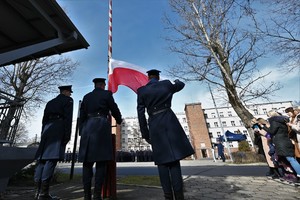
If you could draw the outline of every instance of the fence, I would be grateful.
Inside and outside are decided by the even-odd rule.
[[[0,146],[11,146],[14,144],[15,138],[17,131],[18,125],[23,108],[25,101],[25,99],[19,98],[13,95],[12,95],[0,90]]]

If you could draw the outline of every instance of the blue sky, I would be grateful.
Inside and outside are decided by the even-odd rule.
[[[112,57],[118,60],[122,60],[142,67],[148,69],[156,68],[161,70],[163,75],[166,68],[175,64],[178,60],[177,55],[171,53],[168,49],[168,45],[164,38],[166,34],[162,20],[164,12],[169,12],[168,0],[113,0],[113,50]],[[65,84],[72,84],[74,92],[72,96],[75,102],[74,113],[74,117],[77,117],[78,102],[87,93],[93,90],[92,79],[96,77],[103,77],[107,78],[108,32],[108,0],[57,0],[60,6],[64,9],[71,20],[91,46],[89,48],[66,53],[64,55],[80,62],[80,65],[73,75],[72,81]],[[271,75],[268,81],[275,81],[280,80],[284,88],[278,93],[274,95],[274,101],[293,100],[300,100],[300,72],[286,75],[281,72],[273,69],[275,64],[274,59],[270,58],[263,61],[262,71],[274,70]],[[186,87],[180,92],[174,95],[172,108],[176,112],[183,112],[186,103],[202,102],[203,107],[213,107],[212,100],[205,84],[195,83],[186,83]],[[119,86],[119,91],[113,95],[119,107],[123,116],[124,117],[136,116],[136,94],[129,89],[123,86]],[[29,135],[40,134],[42,108],[33,121]],[[50,99],[54,97],[58,94],[54,94],[47,99]]]

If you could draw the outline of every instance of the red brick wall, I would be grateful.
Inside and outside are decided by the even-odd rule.
[[[185,107],[185,111],[188,123],[191,141],[195,151],[195,158],[198,159],[203,158],[206,156],[201,152],[206,152],[208,158],[212,158],[211,147],[212,147],[211,142],[206,124],[205,118],[204,117],[204,113],[202,109],[201,103],[196,103],[192,104],[186,104]]]
[[[117,151],[122,149],[122,145],[121,141],[122,143],[121,136],[121,126],[116,124],[116,122],[114,118],[112,116],[112,134],[115,134],[116,136],[116,149]]]

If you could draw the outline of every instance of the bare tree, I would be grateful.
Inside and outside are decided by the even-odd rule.
[[[275,0],[271,1],[267,0],[260,0],[266,5],[262,11],[267,14],[259,22],[258,20],[257,29],[265,36],[271,50],[278,55],[281,56],[281,62],[280,64],[284,66],[284,71],[292,72],[296,70],[300,70],[300,10],[300,0]],[[262,15],[259,12],[258,15]],[[256,18],[259,19],[259,17]]]
[[[12,95],[19,99],[20,98],[25,99],[24,110],[24,117],[32,116],[32,113],[41,106],[41,104],[45,102],[45,97],[50,93],[57,91],[57,86],[68,81],[74,71],[78,65],[78,63],[73,61],[69,58],[64,57],[60,56],[54,56],[50,57],[39,58],[29,61],[16,64],[12,66],[6,66],[0,68],[0,85],[1,89]],[[11,124],[11,122],[15,113],[15,109],[12,107],[8,112],[8,116],[4,119],[8,121],[4,124]],[[0,137],[6,134],[4,130],[0,133]]]
[[[253,141],[254,135],[251,126],[250,120],[254,117],[245,106],[246,103],[261,98],[269,100],[268,96],[281,87],[277,84],[272,82],[270,85],[263,84],[259,85],[258,82],[263,81],[270,72],[261,75],[256,63],[258,58],[264,55],[264,51],[258,48],[260,39],[258,34],[249,30],[249,26],[254,27],[254,23],[250,24],[253,18],[253,10],[249,1],[225,0],[169,0],[172,10],[178,14],[178,18],[165,16],[167,27],[173,33],[171,37],[167,38],[170,42],[170,47],[171,51],[178,53],[182,61],[180,65],[170,68],[169,73],[173,76],[185,79],[187,81],[199,81],[208,83],[224,94],[223,98],[227,99],[248,130]]]
[[[13,144],[14,145],[18,143],[24,143],[28,142],[29,138],[28,137],[28,132],[26,128],[26,124],[23,120],[22,122],[19,122],[16,132],[14,139]]]

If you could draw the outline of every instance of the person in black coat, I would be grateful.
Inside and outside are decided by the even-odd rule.
[[[36,153],[35,159],[37,160],[37,166],[35,170],[34,179],[36,186],[37,191],[35,197],[37,199],[59,199],[55,197],[52,197],[49,193],[49,183],[53,175],[56,166],[58,161],[64,159],[65,148],[70,139],[71,133],[73,110],[73,99],[70,97],[72,92],[71,85],[66,86],[59,86],[60,94],[55,98],[48,102],[45,107],[42,122],[42,128],[41,139],[40,144]]]
[[[294,146],[288,135],[288,128],[287,124],[289,120],[288,117],[282,116],[278,113],[275,111],[269,111],[268,114],[269,117],[268,120],[270,124],[269,127],[262,124],[260,124],[262,128],[273,136],[273,141],[275,145],[275,150],[277,154],[279,157],[283,157],[289,162],[298,178],[298,180],[294,180],[298,182],[299,182],[300,174],[300,165],[296,159],[295,158]]]
[[[93,176],[93,166],[96,161],[95,185],[93,199],[102,199],[102,195],[101,192],[106,173],[106,167],[107,161],[111,161],[113,158],[113,152],[112,137],[111,124],[109,116],[109,111],[115,119],[117,124],[122,124],[122,117],[119,109],[113,98],[111,91],[105,90],[105,79],[101,78],[96,78],[93,80],[95,88],[93,91],[85,95],[81,104],[80,111],[80,134],[81,136],[79,152],[79,162],[83,162],[83,175],[84,199],[87,200],[91,199],[91,184]]]
[[[226,159],[224,153],[224,146],[220,140],[217,146],[218,150],[218,157],[220,157],[224,163]]]
[[[194,150],[191,145],[184,131],[175,114],[171,109],[171,103],[173,94],[183,89],[185,84],[177,79],[173,85],[169,80],[159,81],[159,75],[160,71],[156,70],[151,70],[147,72],[148,74],[149,82],[144,86],[140,87],[137,91],[138,96],[137,99],[137,109],[140,128],[142,136],[148,143],[152,145],[154,163],[158,166],[160,180],[164,193],[165,199],[173,199],[173,192],[176,199],[184,199],[183,190],[183,183],[181,171],[180,160],[194,154]],[[147,122],[145,114],[146,108],[149,117]]]

